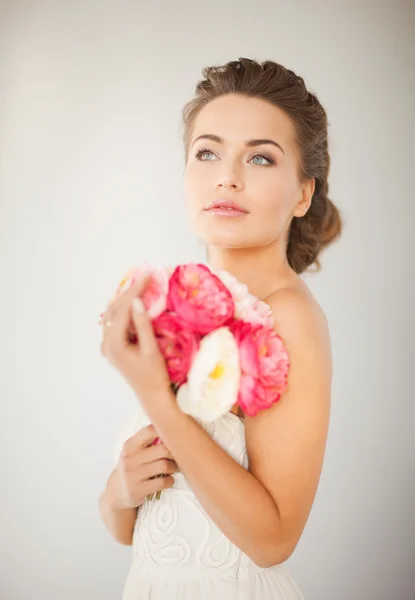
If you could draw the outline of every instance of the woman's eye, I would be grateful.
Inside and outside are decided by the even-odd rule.
[[[253,161],[253,164],[260,166],[269,166],[275,164],[274,160],[264,155],[256,154],[248,159],[248,161]],[[197,159],[205,162],[209,162],[217,158],[215,154],[211,151],[207,149],[200,149],[196,154]]]
[[[197,152],[196,157],[197,159],[202,160],[208,160],[206,161],[212,160],[212,156],[214,158],[215,156],[211,151],[207,150],[201,150]],[[209,157],[207,158],[203,158],[207,156]]]
[[[270,159],[262,155],[254,155],[250,160],[254,161],[254,164],[261,165],[268,165],[273,164],[273,163],[272,159]],[[262,161],[267,161],[265,162],[260,162]]]

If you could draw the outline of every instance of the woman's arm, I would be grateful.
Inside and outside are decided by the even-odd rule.
[[[133,532],[138,510],[147,495],[156,493],[173,485],[174,481],[172,474],[177,471],[177,466],[164,444],[153,445],[158,436],[152,424],[132,433],[131,428],[129,434],[123,442],[122,448],[117,450],[117,465],[108,479],[105,490],[101,495],[99,502],[100,510],[103,521],[114,538],[122,544],[131,545],[133,540]],[[154,478],[160,474],[167,475],[162,478]]]
[[[112,484],[115,472],[114,470],[109,478],[106,486],[99,499],[99,508],[102,519],[106,527],[114,539],[120,543],[126,545],[132,545],[134,527],[137,516],[138,508],[131,508],[121,509],[116,507],[113,501]]]
[[[286,390],[277,404],[253,418],[246,418],[246,438],[249,461],[249,472],[238,464],[190,417],[179,410],[172,394],[169,402],[151,402],[146,403],[146,410],[162,440],[169,449],[203,507],[223,533],[259,566],[268,567],[284,562],[292,554],[306,523],[315,495],[322,467],[329,420],[331,377],[331,354],[328,330],[324,314],[315,302],[303,293],[293,290],[281,290],[268,300],[276,319],[276,330],[281,336],[289,354],[291,366]]]

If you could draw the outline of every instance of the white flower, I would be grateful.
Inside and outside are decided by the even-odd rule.
[[[234,336],[227,327],[221,327],[204,337],[201,342],[199,350],[195,357],[188,374],[188,381],[179,388],[177,395],[177,400],[179,407],[182,411],[203,422],[212,422],[227,413],[237,401],[240,382],[239,350]]]
[[[259,300],[249,292],[247,286],[238,281],[235,277],[226,271],[219,271],[216,274],[229,290],[233,298],[235,305],[235,318],[243,320],[252,324],[259,324],[270,327],[273,327],[273,321],[272,312],[270,306],[264,302]]]

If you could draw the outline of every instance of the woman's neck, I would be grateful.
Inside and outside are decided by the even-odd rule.
[[[284,252],[279,252],[274,244],[265,247],[228,249],[212,246],[208,248],[208,264],[215,270],[225,270],[231,274],[248,287],[249,292],[258,298],[263,299],[275,290],[288,285],[298,278],[289,265]]]

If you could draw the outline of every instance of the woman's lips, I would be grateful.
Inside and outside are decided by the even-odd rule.
[[[207,213],[208,212],[216,216],[225,217],[238,217],[243,216],[247,214],[246,212],[238,209],[230,208],[221,208],[217,207],[219,208],[214,208],[208,209]]]
[[[220,217],[239,217],[248,214],[248,212],[232,201],[226,200],[217,200],[210,204],[206,211]]]

